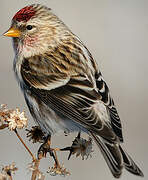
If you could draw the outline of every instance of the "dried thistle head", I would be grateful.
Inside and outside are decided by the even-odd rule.
[[[1,126],[7,123],[7,120],[10,116],[10,112],[11,114],[13,110],[12,109],[8,109],[6,104],[1,104],[0,109],[0,126]]]
[[[15,130],[16,128],[21,129],[27,126],[28,122],[28,120],[25,115],[25,114],[24,110],[23,112],[20,112],[19,108],[16,108],[16,110],[12,109],[8,109],[7,106],[2,104],[0,110],[0,129],[5,129],[3,128],[7,127],[11,130]]]
[[[38,126],[34,126],[30,129],[32,130],[26,129],[27,132],[28,130],[27,135],[27,139],[28,137],[30,142],[32,139],[32,143],[38,143],[36,142],[43,143],[44,141],[44,135],[40,127]]]
[[[86,159],[90,156],[91,158],[91,153],[93,152],[92,147],[92,140],[89,136],[89,139],[87,140],[83,138],[80,137],[80,132],[77,137],[74,140],[71,147],[67,147],[60,150],[63,151],[70,151],[70,153],[68,157],[69,160],[71,156],[72,155],[76,154],[76,157],[80,156],[81,154],[82,160]]]
[[[82,159],[83,161],[86,155],[86,160],[90,155],[91,157],[91,152],[93,152],[92,149],[92,140],[90,137],[89,140],[88,140],[81,138],[76,137],[74,141],[73,142],[72,147],[73,151],[72,154],[76,154],[76,156],[77,158],[80,154],[82,157]]]
[[[70,173],[70,172],[66,170],[68,169],[64,168],[64,165],[60,167],[58,166],[51,167],[51,169],[49,166],[49,170],[46,172],[48,173],[52,176],[61,175],[59,176],[64,176],[64,177],[71,174]]]
[[[16,128],[21,129],[27,126],[28,122],[28,120],[25,115],[25,114],[24,110],[23,112],[19,112],[21,111],[17,108],[16,110],[12,111],[12,113],[10,113],[10,118],[8,118],[7,122],[8,120],[8,128],[11,130],[15,130]]]

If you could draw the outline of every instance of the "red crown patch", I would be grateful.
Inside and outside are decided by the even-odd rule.
[[[34,16],[36,12],[35,11],[32,6],[27,6],[23,8],[17,12],[13,18],[13,20],[15,20],[19,22],[23,21],[26,22],[32,17]]]

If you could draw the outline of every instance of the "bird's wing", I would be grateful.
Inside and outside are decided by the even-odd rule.
[[[73,74],[69,77],[67,73],[64,74],[63,77],[58,75],[55,79],[54,75],[46,68],[50,66],[45,66],[48,60],[42,57],[42,64],[40,61],[40,72],[37,66],[37,61],[39,60],[33,61],[25,59],[21,67],[21,74],[26,86],[36,98],[38,98],[48,106],[55,111],[61,115],[71,120],[77,122],[81,126],[92,132],[97,134],[109,141],[114,142],[118,140],[110,125],[108,122],[102,120],[98,115],[98,114],[93,107],[95,103],[100,101],[100,97],[99,93],[95,91],[91,81],[87,76],[80,74],[76,75],[76,73],[73,69]],[[54,84],[61,82],[63,83],[61,84],[55,86]],[[107,115],[107,110],[106,113]]]
[[[119,138],[121,142],[123,142],[122,127],[121,123],[120,118],[117,111],[112,98],[110,95],[109,89],[101,74],[101,72],[97,72],[99,73],[96,73],[96,83],[98,90],[98,91],[101,96],[101,100],[106,106],[108,110],[110,117],[112,127],[114,131]]]
[[[121,142],[123,142],[122,127],[119,115],[118,114],[117,110],[114,104],[114,102],[110,94],[109,89],[107,85],[102,76],[100,71],[98,71],[98,66],[91,55],[91,53],[89,51],[81,41],[79,40],[84,48],[83,47],[83,52],[86,52],[84,53],[89,55],[88,59],[89,58],[93,65],[95,73],[95,79],[98,93],[101,97],[101,103],[102,101],[105,105],[108,111],[108,113],[110,116],[110,122],[113,129],[115,133],[119,138]]]

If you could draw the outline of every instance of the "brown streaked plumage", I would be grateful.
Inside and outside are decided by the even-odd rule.
[[[22,9],[13,17],[11,29],[4,35],[13,37],[13,43],[15,52],[14,69],[17,79],[25,96],[26,102],[35,121],[39,124],[45,135],[47,135],[66,131],[70,132],[75,131],[83,131],[91,135],[100,149],[114,177],[119,178],[122,172],[123,167],[132,173],[139,176],[143,176],[142,172],[127,153],[122,149],[121,144],[123,141],[121,121],[119,117],[113,100],[110,95],[108,87],[102,76],[97,64],[91,54],[78,37],[74,35],[62,21],[47,7],[37,4],[33,4]]]

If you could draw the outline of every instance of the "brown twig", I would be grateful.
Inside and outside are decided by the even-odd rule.
[[[32,171],[32,175],[31,180],[36,180],[37,175],[39,171],[39,169],[40,159],[37,159],[33,162],[35,163],[34,166],[34,170]]]
[[[9,180],[13,180],[12,176],[9,176]]]
[[[16,129],[14,131],[17,136],[21,142],[24,146],[27,151],[28,151],[31,156],[34,162],[35,160],[36,162],[36,159],[32,152],[30,150],[25,143],[18,133]]]
[[[60,168],[60,163],[59,163],[56,151],[60,149],[53,149],[56,161],[56,165],[55,163],[56,167]]]

